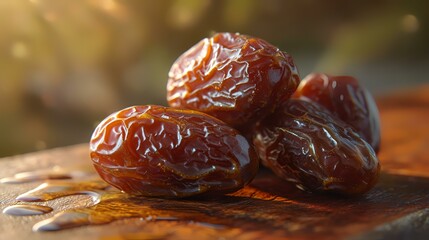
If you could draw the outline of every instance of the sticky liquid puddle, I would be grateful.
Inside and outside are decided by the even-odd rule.
[[[74,170],[68,171],[60,167],[56,166],[51,169],[17,173],[13,176],[0,179],[0,183],[9,184],[17,184],[30,182],[48,180],[71,179],[75,179],[82,178],[93,175],[93,172],[86,170]]]
[[[27,172],[24,174],[16,174],[14,177],[2,179],[2,183],[22,183],[26,182],[44,180],[44,182],[35,188],[20,195],[16,198],[19,202],[28,204],[20,204],[9,206],[3,210],[3,214],[18,216],[39,215],[48,213],[53,210],[51,207],[33,204],[36,202],[45,202],[59,198],[76,195],[85,195],[90,196],[93,204],[88,207],[68,209],[60,212],[51,217],[36,223],[33,227],[33,231],[55,231],[89,225],[97,225],[110,223],[117,220],[129,218],[138,218],[145,221],[186,221],[193,224],[210,228],[220,229],[224,228],[223,225],[201,221],[201,219],[210,220],[207,207],[203,204],[198,205],[193,201],[168,200],[133,196],[123,193],[111,187],[106,183],[102,181],[94,174],[94,177],[83,181],[75,179],[71,174],[63,173],[59,174],[47,171],[38,171],[36,172]]]
[[[92,180],[90,181],[80,181],[68,182],[64,181],[50,182],[46,182],[31,190],[18,196],[15,200],[26,202],[42,202],[47,201],[58,198],[63,197],[75,195],[87,195],[91,196],[94,204],[100,203],[102,192],[98,191],[106,189],[110,186],[108,184],[100,180]]]
[[[34,205],[16,204],[18,205],[13,205],[5,208],[3,211],[4,214],[12,215],[17,216],[23,216],[40,215],[48,213],[52,211],[53,210],[51,207],[39,205]]]
[[[16,197],[19,204],[7,207],[3,210],[4,214],[22,216],[46,214],[52,211],[57,214],[51,215],[33,225],[32,230],[37,232],[56,231],[90,225],[99,225],[111,223],[115,221],[129,219],[136,219],[135,224],[146,223],[146,231],[154,228],[161,228],[157,233],[166,233],[171,234],[171,240],[177,237],[175,230],[181,229],[178,233],[199,229],[206,229],[202,233],[212,232],[214,237],[218,237],[220,233],[230,236],[242,233],[243,223],[247,229],[252,229],[252,234],[265,234],[260,226],[265,226],[275,229],[288,229],[288,232],[297,231],[305,232],[308,225],[320,222],[322,218],[336,209],[304,203],[274,195],[268,192],[262,192],[255,188],[249,186],[233,194],[218,197],[186,199],[179,200],[151,198],[129,195],[119,191],[101,180],[94,171],[90,174],[76,171],[72,175],[66,171],[62,173],[65,177],[57,178],[52,176],[59,176],[48,171],[26,172],[25,181],[41,181],[40,185]],[[92,203],[83,206],[78,202],[71,204],[66,199],[55,201],[64,210],[59,211],[43,205],[49,205],[51,200],[77,195],[89,196]],[[305,224],[297,226],[295,222],[297,216],[316,216],[315,220],[305,220]],[[5,184],[17,183],[15,181],[1,181]],[[15,178],[20,179],[22,175],[18,174],[8,180]],[[163,221],[162,224],[151,225],[151,223]],[[288,216],[280,212],[289,212]],[[172,226],[169,230],[167,226]],[[200,239],[208,239],[204,237]]]

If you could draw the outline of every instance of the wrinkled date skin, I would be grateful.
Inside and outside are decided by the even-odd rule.
[[[359,85],[358,81],[354,78],[349,76],[331,76],[320,73],[315,73],[307,76],[300,84],[293,97],[316,102],[328,109],[334,115],[352,126],[362,138],[368,142],[372,146],[376,153],[379,151],[380,143],[380,123],[378,110],[375,102],[372,96],[366,89]]]
[[[355,195],[364,193],[374,186],[378,178],[380,168],[378,160],[371,146],[365,141],[350,127],[342,121],[333,116],[323,107],[313,102],[291,99],[285,103],[274,113],[255,126],[253,142],[263,164],[271,169],[280,177],[286,180],[294,182],[299,188],[312,191],[331,192],[346,195]]]
[[[173,107],[197,110],[213,116],[238,129],[242,129],[273,111],[278,104],[277,103],[289,98],[296,89],[300,81],[296,67],[291,56],[263,40],[244,35],[229,33],[217,33],[213,37],[204,39],[190,49],[178,58],[170,70],[167,88],[167,98],[169,105]]]
[[[199,194],[221,194],[236,191],[251,181],[258,171],[258,158],[253,148],[241,134],[221,121],[205,114],[189,110],[181,110],[152,105],[130,107],[114,113],[101,122],[95,130],[90,141],[90,155],[96,170],[105,181],[125,192],[132,194],[155,197],[175,198],[192,196]]]

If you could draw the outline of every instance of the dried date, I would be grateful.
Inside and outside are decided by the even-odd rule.
[[[377,158],[371,146],[365,141],[350,127],[346,123],[331,115],[328,110],[316,103],[295,99],[291,99],[285,103],[272,114],[255,126],[253,142],[263,164],[271,169],[280,177],[286,180],[294,182],[299,188],[314,191],[331,192],[348,195],[354,195],[364,193],[374,186],[378,178],[380,166]]]
[[[130,107],[114,113],[101,122],[95,130],[90,141],[90,154],[95,168],[101,177],[107,182],[125,192],[138,195],[169,198],[186,197],[201,194],[221,194],[235,191],[242,187],[253,179],[258,169],[258,159],[253,147],[249,145],[248,141],[234,129],[217,119],[205,114],[189,110],[181,110],[152,105]]]
[[[316,102],[329,110],[333,114],[345,122],[351,125],[363,139],[367,141],[377,153],[379,151],[380,141],[380,123],[378,110],[375,102],[372,96],[366,89],[359,85],[358,81],[354,78],[350,76],[331,76],[324,74],[318,73],[309,75],[303,79],[293,97]]]
[[[296,89],[300,81],[296,67],[291,56],[264,40],[244,35],[229,33],[219,33],[211,37],[202,40],[178,58],[170,69],[167,87],[167,98],[169,105],[173,107],[197,110],[216,117],[234,127],[242,129],[273,111],[278,103],[288,99]]]

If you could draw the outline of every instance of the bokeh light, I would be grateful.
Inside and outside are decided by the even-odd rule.
[[[422,1],[353,1],[347,0],[311,1],[255,0],[77,0],[72,1],[42,0],[16,0],[12,1],[0,1],[0,113],[0,157],[78,143],[87,142],[96,123],[112,112],[127,106],[141,104],[166,104],[165,87],[170,66],[179,55],[201,39],[215,32],[226,31],[239,32],[263,38],[293,55],[302,77],[313,71],[353,75],[359,79],[375,94],[382,94],[392,90],[428,82],[429,68],[429,45],[428,16],[429,3]]]

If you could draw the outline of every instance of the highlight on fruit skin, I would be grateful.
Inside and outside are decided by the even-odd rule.
[[[109,116],[95,129],[90,142],[91,157],[96,170],[105,181],[127,193],[153,197],[176,198],[198,195],[223,194],[233,192],[248,184],[256,175],[260,158],[262,163],[283,179],[295,183],[297,187],[315,192],[330,192],[346,195],[357,195],[365,193],[375,185],[379,176],[380,166],[376,156],[380,143],[380,122],[375,101],[366,89],[361,86],[355,78],[347,76],[332,76],[320,73],[309,74],[302,82],[291,56],[264,40],[239,33],[216,33],[212,37],[203,39],[180,56],[170,68],[167,86],[167,101],[171,108],[153,105],[137,106],[124,109]]]
[[[209,195],[222,194],[236,191],[251,181],[257,173],[259,161],[253,148],[241,134],[221,121],[206,114],[190,110],[182,110],[152,105],[145,105],[126,108],[110,115],[99,124],[95,130],[90,141],[90,155],[96,170],[103,179],[113,186],[127,193],[131,194],[154,197],[177,198],[204,194]]]
[[[167,85],[167,100],[170,106],[178,108],[192,109],[207,113],[221,120],[238,129],[242,129],[272,112],[279,103],[289,98],[296,89],[300,81],[297,69],[291,56],[262,39],[236,33],[218,33],[213,36],[202,40],[180,56],[174,63],[169,72],[169,77]]]
[[[367,89],[360,84],[357,79],[351,76],[335,76],[322,73],[311,73],[302,80],[292,98],[298,98],[303,100],[316,102],[329,110],[332,114],[345,122],[355,129],[358,134],[372,146],[376,153],[379,152],[381,136],[380,129],[380,122],[378,109],[374,99]]]
[[[357,134],[355,130],[331,114],[327,109],[316,103],[297,99],[292,99],[286,102],[271,115],[267,117],[256,125],[253,132],[253,142],[263,165],[269,168],[278,176],[283,179],[294,183],[297,187],[314,192],[327,192],[345,195],[358,195],[369,191],[376,183],[379,177],[380,165],[375,153],[371,146]]]

